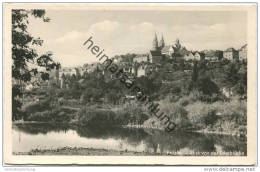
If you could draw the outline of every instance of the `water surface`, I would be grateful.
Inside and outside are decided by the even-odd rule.
[[[64,147],[79,147],[101,149],[105,149],[123,151],[148,152],[158,155],[162,154],[179,155],[195,155],[199,156],[208,155],[246,155],[246,138],[223,135],[207,134],[184,132],[178,132],[168,133],[164,131],[145,129],[134,129],[103,126],[81,127],[57,124],[17,124],[13,125],[12,136],[13,141],[12,142],[13,152],[27,152],[33,149],[52,149]]]

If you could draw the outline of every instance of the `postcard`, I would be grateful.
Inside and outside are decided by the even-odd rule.
[[[106,165],[256,165],[257,95],[257,45],[256,4],[252,3],[193,4],[163,3],[108,3],[4,3],[3,41],[4,45],[3,60],[4,71],[3,124],[3,156],[5,164],[51,164]]]

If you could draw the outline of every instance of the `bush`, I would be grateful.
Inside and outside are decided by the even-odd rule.
[[[165,100],[163,100],[159,102],[161,111],[162,112],[168,116],[172,122],[174,122],[177,126],[177,128],[181,128],[183,129],[189,126],[189,121],[187,116],[188,114],[186,110],[181,106],[177,103],[172,103],[164,99]]]
[[[240,102],[238,98],[233,98],[230,102],[226,102],[218,101],[211,104],[206,103],[198,101],[192,104],[190,104],[186,106],[186,110],[188,111],[188,117],[191,123],[195,128],[200,129],[205,129],[205,128],[217,131],[224,132],[232,134],[245,134],[246,132],[247,117],[246,114],[246,101],[241,101]]]
[[[40,111],[28,114],[26,120],[31,121],[48,122],[70,122],[74,117],[75,119],[75,115],[74,115],[76,111],[72,109],[62,108],[56,108],[51,111],[50,110]]]
[[[183,98],[179,99],[179,104],[182,106],[187,106],[190,102],[190,98],[185,96],[186,97],[181,97]]]
[[[27,120],[32,121],[44,122],[48,122],[51,121],[51,112],[47,110],[48,111],[36,112],[35,113],[28,115],[28,116]]]
[[[214,124],[217,120],[216,109],[209,104],[208,104],[201,102],[196,102],[192,104],[187,106],[188,116],[189,119],[194,126],[194,127],[201,128],[205,128],[209,126],[210,125],[214,125]]]
[[[104,124],[106,125],[111,124],[117,124],[116,121],[116,115],[113,111],[109,110],[102,110],[91,107],[85,107],[81,109],[80,110],[78,113],[78,121],[80,125],[94,125],[99,124],[97,125]]]
[[[124,105],[123,104],[123,108],[119,109],[120,110],[116,112],[119,116],[118,115],[118,120],[120,124],[143,124],[143,122],[149,118],[147,114],[145,113],[149,113],[147,109],[143,105],[136,102],[131,102]]]
[[[27,105],[24,109],[25,113],[30,114],[34,113],[39,112],[45,111],[50,108],[49,100],[46,99],[46,100],[41,101]]]

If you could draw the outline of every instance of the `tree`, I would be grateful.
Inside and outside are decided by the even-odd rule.
[[[12,92],[12,102],[14,103],[12,108],[13,114],[13,120],[21,119],[23,117],[18,114],[22,104],[21,103],[20,99],[23,94],[22,85],[26,84],[30,81],[32,77],[38,74],[37,68],[40,67],[45,68],[47,72],[44,72],[40,72],[42,80],[46,80],[49,78],[48,71],[49,71],[55,68],[57,69],[60,67],[60,63],[55,63],[52,58],[52,54],[49,52],[40,56],[32,46],[42,46],[43,42],[40,38],[35,38],[27,31],[27,27],[29,23],[28,17],[31,15],[37,18],[43,19],[44,22],[48,22],[51,20],[47,17],[45,17],[45,10],[32,10],[16,9],[12,11],[12,70],[12,77],[13,79],[12,90],[16,90]],[[32,64],[37,67],[32,68],[27,64]]]
[[[233,87],[236,92],[240,95],[243,95],[247,93],[247,68],[246,64],[245,64],[238,62],[233,62],[227,65],[226,66],[224,70],[224,80],[223,82],[229,87]]]
[[[194,64],[192,74],[192,82],[196,83],[195,82],[197,81],[198,77],[198,72],[197,61],[195,61]]]
[[[209,95],[213,95],[211,94],[217,93],[215,94],[219,93],[219,89],[215,82],[213,82],[208,76],[204,76],[202,77],[201,77],[197,80],[197,84],[196,84],[198,91],[202,91],[204,93],[202,94]]]
[[[225,74],[224,82],[225,82],[227,86],[232,87],[236,85],[239,79],[238,70],[239,72],[239,64],[235,62],[231,63],[227,65],[226,66],[224,70]]]
[[[118,92],[119,91],[115,89],[111,89],[106,93],[106,97],[109,102],[115,104],[119,101],[121,96],[123,96]]]
[[[238,94],[242,95],[247,93],[247,69],[246,65],[242,65],[244,66],[241,66],[238,72],[238,74],[239,78],[238,83],[237,83],[235,88]]]
[[[78,68],[74,69],[76,70],[76,77],[79,81],[81,79],[81,75]]]
[[[58,88],[59,88],[57,83],[54,81],[50,81],[47,94],[48,95],[49,105],[51,112],[52,113],[54,108],[57,104],[58,100]]]

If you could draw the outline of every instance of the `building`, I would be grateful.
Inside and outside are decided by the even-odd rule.
[[[141,63],[142,62],[149,62],[149,56],[147,54],[143,54],[141,55],[137,55],[137,56],[133,58],[133,62]]]
[[[239,55],[238,51],[231,47],[232,48],[229,48],[225,51],[223,53],[223,57],[228,60],[238,60],[239,56]]]
[[[76,72],[77,74],[76,69],[77,68],[65,67],[61,69],[60,68],[59,77],[60,79],[63,74],[66,76],[70,75],[69,76],[75,75],[76,77]]]
[[[58,85],[59,85],[60,74],[59,76],[60,72],[60,70],[55,68],[56,69],[52,69],[52,70],[47,73],[49,73],[49,77],[48,84],[49,86],[54,83]]]
[[[114,63],[118,63],[123,61],[123,58],[120,56],[115,56],[114,59]]]
[[[222,59],[223,57],[223,51],[215,50],[217,51],[211,50],[210,51],[206,51],[205,54],[205,60],[212,61],[217,61]]]
[[[150,75],[153,71],[158,71],[158,65],[152,64],[143,64],[145,63],[138,65],[136,68],[136,73],[135,71],[136,77],[146,76]]]
[[[83,70],[88,73],[94,72],[96,70],[103,67],[102,66],[100,63],[96,62],[91,64],[86,64],[82,67],[86,68]]]
[[[157,35],[155,32],[155,36],[154,39],[152,43],[152,50],[155,51],[160,51],[164,48],[162,47],[165,47],[165,44],[163,36],[162,37],[159,43],[158,42]]]
[[[187,53],[184,57],[185,62],[186,61],[193,60],[194,58],[194,54],[191,52]]]
[[[80,73],[81,69],[80,68],[80,72],[78,69],[69,67],[63,67],[65,68],[61,68],[56,75],[58,75],[58,81],[60,88],[65,89],[67,86],[65,80],[66,76],[70,76],[75,75],[75,77],[77,73],[77,69],[80,74],[82,73]],[[83,68],[82,69],[83,71]]]
[[[194,60],[199,61],[205,59],[205,54],[204,53],[196,52],[190,52],[188,53],[183,57],[185,61]]]
[[[137,69],[136,75],[137,77],[146,76],[146,66],[144,65],[140,65]]]
[[[172,56],[174,53],[174,47],[172,46],[164,46],[161,51],[161,54],[166,55]]]
[[[161,51],[155,50],[150,50],[148,55],[148,59],[150,60],[147,60],[151,63],[160,63],[162,59],[162,56]]]
[[[245,60],[246,62],[247,58],[247,44],[246,44],[240,48],[239,51],[239,59],[240,61],[244,61]]]
[[[204,60],[205,58],[205,54],[204,53],[196,52],[195,52],[194,56],[194,60],[201,61],[199,60]]]
[[[155,51],[159,50],[159,48],[156,32],[155,35],[154,39],[152,43],[152,50]]]
[[[164,46],[165,48],[165,44],[164,39],[162,34],[162,37],[159,43],[159,48],[161,51]]]

